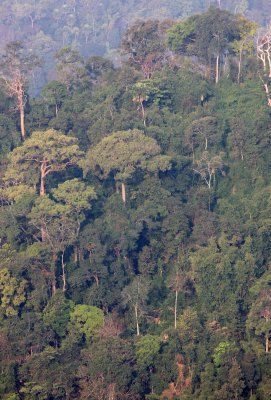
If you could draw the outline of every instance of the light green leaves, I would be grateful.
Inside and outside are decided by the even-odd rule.
[[[22,280],[20,281],[11,275],[7,268],[3,268],[0,272],[0,307],[4,312],[5,316],[10,316],[17,315],[19,308],[26,300],[26,281]]]
[[[145,136],[143,132],[136,129],[132,130],[116,132],[109,136],[104,138],[97,146],[91,149],[87,154],[84,169],[85,175],[91,170],[98,176],[102,178],[107,178],[111,172],[113,173],[117,181],[127,181],[137,169],[156,171],[160,169],[165,170],[171,167],[168,157],[160,155],[160,147],[154,139]],[[160,158],[155,158],[158,154]]]
[[[90,339],[98,330],[98,329],[102,327],[104,323],[104,316],[103,311],[96,307],[83,304],[84,305],[76,305],[74,309],[71,314],[71,322],[74,326],[76,330],[85,335],[86,339]]]

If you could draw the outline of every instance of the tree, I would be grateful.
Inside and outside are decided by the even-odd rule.
[[[22,19],[27,18],[31,24],[31,27],[33,31],[36,25],[36,24],[41,18],[45,17],[49,7],[50,7],[50,0],[40,1],[42,0],[27,0],[27,1],[21,4],[16,2],[17,3],[12,4],[12,10],[16,19]]]
[[[220,76],[220,67],[223,61],[224,64],[230,50],[230,45],[240,36],[238,22],[235,16],[226,11],[212,6],[207,12],[200,15],[192,16],[169,29],[168,34],[168,42],[170,47],[176,52],[190,56],[196,56],[203,61],[209,70],[209,77],[214,64],[215,83],[218,83]]]
[[[215,395],[217,400],[240,400],[244,398],[243,396],[243,392],[245,387],[244,378],[241,368],[236,359],[233,359],[231,367],[228,374],[228,382],[224,384],[220,390],[216,391]]]
[[[217,118],[210,116],[206,116],[198,119],[192,122],[186,130],[185,133],[185,142],[190,146],[192,153],[194,163],[195,159],[195,148],[199,146],[203,143],[203,147],[206,152],[209,144],[215,144],[218,140]]]
[[[243,119],[239,117],[235,117],[231,122],[230,126],[231,130],[229,134],[229,143],[232,145],[233,149],[233,153],[239,157],[241,156],[241,160],[244,161],[244,152],[246,143],[248,139],[248,134]]]
[[[254,332],[258,336],[264,336],[265,344],[265,353],[269,353],[270,347],[269,342],[271,334],[271,290],[267,287],[260,291],[256,300],[253,304],[249,313],[247,321],[247,327],[249,332]]]
[[[149,287],[149,283],[145,280],[144,281],[140,275],[133,279],[132,283],[124,288],[121,295],[123,300],[123,304],[129,306],[133,309],[136,325],[136,331],[138,337],[140,334],[140,318],[143,316],[148,294]]]
[[[166,171],[171,168],[171,161],[170,157],[161,155],[159,146],[155,140],[144,135],[141,131],[134,129],[135,130],[122,131],[116,132],[106,137],[96,146],[88,151],[84,165],[84,171],[86,175],[90,170],[103,179],[108,177],[112,172],[117,183],[121,181],[122,191],[122,199],[125,204],[126,200],[126,194],[125,183],[133,174],[137,170],[146,170],[150,172]]]
[[[223,170],[223,158],[224,154],[225,153],[221,152],[217,155],[212,156],[207,152],[209,151],[204,151],[200,159],[195,161],[193,168],[193,171],[198,174],[199,174],[206,184],[209,190],[210,190],[212,186],[212,181],[215,185],[216,173]]]
[[[141,108],[143,124],[146,128],[146,116],[145,105],[151,104],[153,103],[160,106],[161,100],[169,94],[166,91],[159,87],[159,81],[152,79],[150,80],[145,80],[139,81],[134,84],[131,89],[132,97],[133,95],[132,101],[141,105],[137,108],[139,109]]]
[[[43,320],[46,326],[54,330],[57,340],[65,338],[67,334],[68,324],[70,320],[70,316],[75,307],[74,303],[70,300],[66,299],[61,291],[58,291],[55,296],[51,298],[43,311]]]
[[[68,92],[72,91],[75,87],[80,85],[85,77],[86,77],[86,73],[84,61],[79,52],[69,47],[64,47],[63,49],[59,50],[55,56],[57,65],[57,70],[59,81],[65,85]]]
[[[57,117],[59,110],[67,95],[67,90],[64,84],[61,83],[57,81],[52,81],[49,83],[42,89],[41,94],[43,98],[47,105],[53,106],[55,110],[55,116]]]
[[[37,57],[33,55],[29,56],[24,54],[24,48],[21,42],[11,42],[6,47],[5,51],[0,60],[0,77],[4,85],[4,87],[8,95],[16,98],[16,106],[20,114],[20,127],[22,140],[25,140],[26,133],[25,132],[25,112],[27,80],[30,74],[40,65]]]
[[[196,310],[195,310],[190,307],[189,307],[184,310],[184,311],[180,317],[179,317],[177,325],[178,330],[178,334],[181,340],[184,344],[188,342],[191,343],[191,342],[195,343],[199,338],[200,336],[201,326],[199,321],[199,317]]]
[[[254,51],[254,44],[253,40],[255,36],[257,28],[257,24],[254,22],[249,20],[242,16],[239,16],[238,22],[240,29],[240,38],[233,42],[232,46],[234,50],[238,57],[238,66],[237,83],[240,84],[242,73],[242,67],[243,57],[245,53],[250,54]]]
[[[161,69],[166,62],[169,56],[168,52],[166,51],[165,40],[165,32],[173,23],[169,20],[165,20],[163,23],[158,20],[149,20],[145,21],[137,21],[126,31],[122,40],[121,47],[124,54],[129,57],[128,59],[131,64],[140,69],[145,79],[150,79],[153,73],[157,70]]]
[[[174,328],[177,329],[177,325],[178,303],[178,298],[179,292],[183,289],[184,289],[185,284],[185,280],[186,280],[183,268],[184,261],[182,258],[182,263],[179,262],[175,264],[174,273],[170,281],[170,286],[171,290],[173,290],[175,294],[174,311]]]
[[[57,202],[50,199],[46,196],[42,196],[36,200],[35,205],[32,209],[30,215],[31,222],[41,233],[43,245],[49,248],[52,254],[53,266],[53,276],[55,276],[56,265],[59,253],[61,254],[61,263],[63,286],[63,293],[67,288],[67,283],[64,258],[65,251],[68,246],[75,245],[79,234],[81,222],[84,220],[83,211],[91,208],[90,201],[96,198],[94,189],[75,178],[75,179],[60,184],[57,188],[52,191]],[[52,283],[53,295],[56,291],[56,278],[53,278]]]
[[[89,340],[93,337],[104,324],[104,316],[103,311],[96,307],[88,305],[83,304],[81,305],[76,305],[70,315],[70,319],[71,323],[70,327],[73,328],[82,334],[83,334],[86,339]]]
[[[161,346],[161,340],[159,337],[152,335],[148,334],[146,335],[141,337],[136,343],[136,352],[137,360],[139,367],[145,369],[145,368],[149,368],[153,364],[155,356],[158,354]]]
[[[214,238],[210,239],[207,247],[203,246],[197,249],[190,257],[195,287],[202,312],[207,313],[209,318],[213,318],[219,320],[228,325],[236,323],[235,319],[239,311],[246,309],[248,300],[248,289],[255,276],[255,257],[253,253],[252,240],[248,237],[242,245],[239,244],[238,238],[233,236],[231,241],[223,235],[217,240]]]
[[[4,312],[5,316],[10,316],[17,315],[20,307],[26,300],[26,282],[24,279],[20,281],[13,276],[11,274],[7,268],[2,268],[4,269],[0,269],[0,307]]]
[[[260,72],[260,78],[263,84],[267,99],[268,103],[269,104],[267,105],[271,107],[271,97],[269,87],[269,78],[271,78],[271,27],[268,27],[265,32],[264,32],[258,37],[257,44],[257,56],[258,60],[260,60],[262,68]]]
[[[65,205],[59,204],[48,198],[48,196],[42,196],[37,199],[34,206],[29,214],[30,222],[40,233],[41,239],[43,246],[51,252],[51,272],[52,294],[55,295],[57,286],[57,281],[56,266],[58,259],[58,254],[61,253],[61,259],[63,286],[63,292],[66,292],[66,279],[64,259],[64,252],[67,246],[72,244],[76,240],[78,228],[77,225],[73,219],[69,218],[69,208]]]
[[[31,137],[26,140],[22,146],[15,149],[10,155],[10,159],[9,166],[5,175],[5,181],[11,185],[17,185],[23,183],[29,185],[36,185],[39,181],[40,185],[39,192],[40,196],[45,196],[45,189],[46,177],[50,174],[57,172],[64,171],[68,166],[77,165],[80,159],[83,155],[78,146],[76,138],[65,135],[52,129],[50,129],[44,132],[39,131],[34,132]]]

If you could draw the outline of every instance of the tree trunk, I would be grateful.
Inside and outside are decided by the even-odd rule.
[[[271,101],[269,88],[267,83],[263,82],[264,87],[267,98],[269,108],[270,106],[271,108]]]
[[[40,168],[40,196],[44,196],[45,194],[45,184],[46,168],[46,163],[47,162],[43,161]]]
[[[194,147],[192,143],[192,156],[193,164],[195,164],[195,158]]]
[[[56,275],[55,271],[56,267],[57,256],[58,255],[54,254],[52,256],[52,274],[51,272],[52,278],[52,295],[55,295],[56,291]]]
[[[63,250],[61,258],[62,272],[63,285],[63,289],[62,289],[64,293],[66,290],[67,285],[66,278],[65,266],[64,259],[64,252]]]
[[[265,339],[265,352],[268,353],[269,353],[269,336],[270,335],[266,334]]]
[[[176,330],[177,326],[177,311],[178,295],[178,291],[176,288],[175,293],[175,299],[174,314],[174,327]]]
[[[237,83],[240,84],[241,74],[241,68],[242,60],[243,46],[241,46],[239,57],[238,66],[238,72],[237,79]]]
[[[116,182],[116,186],[115,184],[116,189],[116,193],[119,194],[119,182]]]
[[[99,277],[97,273],[93,273],[95,274],[93,275],[97,288],[99,285]]]
[[[45,194],[45,178],[46,164],[44,162],[41,164],[40,173],[40,196],[44,196]],[[46,232],[44,227],[41,227],[41,236],[42,242],[45,242],[46,238]]]
[[[52,295],[54,296],[56,292],[56,284],[55,277],[53,277],[52,284]]]
[[[216,74],[215,83],[217,84],[219,80],[219,65],[220,57],[221,56],[217,55],[216,60]]]
[[[138,307],[136,304],[134,308],[135,314],[136,324],[137,336],[141,335],[140,334],[139,322],[138,317]]]
[[[25,138],[25,116],[24,109],[23,98],[20,94],[18,101],[19,101],[20,120],[20,126],[22,139],[24,142]]]
[[[143,122],[144,126],[146,126],[145,113],[144,104],[143,106],[143,101],[140,102],[141,106],[142,114]]]
[[[126,191],[125,184],[123,183],[121,184],[122,192],[122,198],[124,205],[126,202]]]

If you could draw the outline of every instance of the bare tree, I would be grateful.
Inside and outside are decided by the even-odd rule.
[[[271,26],[269,26],[265,32],[261,35],[260,34],[257,40],[257,57],[260,61],[262,66],[262,70],[260,73],[260,78],[263,84],[265,92],[267,97],[268,104],[271,108],[271,96],[269,86],[269,78],[271,78]]]
[[[209,155],[208,151],[204,151],[200,159],[196,161],[194,165],[193,170],[195,173],[199,174],[206,184],[209,190],[212,186],[212,181],[214,185],[215,184],[215,180],[216,174],[218,171],[222,171],[223,167],[223,152],[220,152],[219,154],[212,156]]]
[[[129,306],[133,310],[136,324],[136,328],[137,336],[141,335],[140,334],[140,327],[139,325],[140,319],[144,314],[148,293],[149,287],[149,283],[147,280],[143,280],[142,276],[138,275],[139,276],[135,277],[131,284],[123,289],[122,294],[123,304]]]
[[[8,95],[16,99],[16,107],[19,111],[20,115],[20,127],[22,140],[25,140],[26,133],[25,132],[25,106],[27,98],[26,93],[27,84],[30,73],[40,65],[37,57],[33,55],[29,56],[25,55],[23,46],[21,42],[16,41],[9,43],[6,47],[5,51],[0,60],[0,79],[1,79],[5,90]]]

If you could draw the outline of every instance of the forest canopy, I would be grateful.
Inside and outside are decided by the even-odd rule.
[[[256,2],[222,0],[213,2],[197,1],[100,2],[70,0],[56,4],[54,0],[27,1],[23,4],[5,1],[1,3],[3,41],[0,62],[0,398],[4,400],[195,400],[269,400],[271,388],[271,277],[270,268],[271,140],[271,28],[265,24],[268,2],[263,0],[256,14]],[[36,97],[30,87],[32,79],[43,74],[47,78],[40,81]],[[15,37],[8,30],[15,26]],[[112,52],[122,61],[117,64]]]

